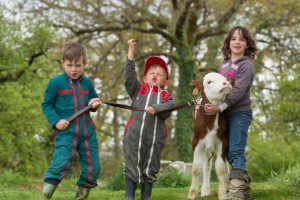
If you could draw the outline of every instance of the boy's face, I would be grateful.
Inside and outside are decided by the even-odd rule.
[[[74,80],[79,78],[83,72],[85,66],[83,62],[83,58],[82,57],[76,61],[74,59],[73,61],[67,60],[61,61],[62,63],[62,65],[69,78],[74,79]]]
[[[167,84],[168,84],[167,76],[166,72],[161,66],[157,65],[152,65],[148,70],[146,74],[146,76],[144,76],[144,82],[152,86],[156,86],[161,87]]]

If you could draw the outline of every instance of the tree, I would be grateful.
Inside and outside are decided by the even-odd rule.
[[[198,1],[194,0],[178,1],[111,1],[113,2],[97,1],[51,1],[39,0],[39,9],[34,9],[42,16],[46,16],[54,22],[54,26],[68,33],[73,37],[82,42],[86,42],[96,50],[95,41],[99,42],[98,46],[113,42],[121,42],[114,47],[119,48],[123,48],[125,41],[131,37],[135,37],[139,40],[138,44],[141,48],[138,54],[137,61],[144,60],[147,55],[154,54],[166,56],[173,68],[178,67],[178,85],[175,90],[177,102],[184,102],[192,98],[191,93],[187,88],[191,79],[195,79],[195,61],[198,55],[199,46],[205,39],[214,36],[224,34],[226,26],[245,1],[243,0],[236,0],[232,2],[224,1]],[[179,150],[180,159],[185,160],[191,160],[192,151],[190,145],[190,141],[192,133],[192,116],[190,110],[182,110],[177,113],[176,132],[176,143]],[[224,7],[223,12],[216,12],[218,7]],[[110,49],[106,51],[113,55],[114,50]],[[102,51],[100,55],[108,55]]]
[[[150,54],[164,55],[168,58],[168,62],[172,69],[172,81],[176,82],[173,88],[175,93],[177,102],[180,103],[192,98],[188,86],[190,80],[196,78],[200,79],[202,74],[210,70],[216,70],[221,58],[220,48],[225,34],[229,28],[235,25],[247,26],[255,35],[260,50],[256,62],[256,69],[257,73],[253,93],[253,100],[256,112],[252,131],[259,135],[252,143],[262,139],[260,133],[265,127],[270,135],[278,133],[285,134],[286,129],[279,116],[279,112],[283,107],[272,106],[274,102],[281,100],[280,87],[285,85],[281,80],[291,81],[285,78],[289,71],[299,67],[295,63],[299,62],[299,30],[298,26],[299,16],[299,2],[295,0],[279,1],[271,0],[267,1],[247,0],[217,0],[205,1],[199,0],[173,1],[95,1],[91,0],[73,1],[36,0],[32,9],[30,2],[25,1],[20,14],[24,14],[28,20],[33,15],[31,23],[47,20],[51,21],[63,40],[75,40],[85,44],[89,53],[89,63],[88,74],[100,83],[97,86],[103,98],[107,100],[129,103],[122,85],[122,68],[126,55],[126,41],[133,37],[138,39],[138,46],[136,59],[139,69],[139,74],[142,75],[143,60]],[[187,109],[178,112],[176,125],[176,141],[179,152],[179,159],[190,160],[191,154],[190,142],[192,122],[191,111]],[[100,133],[104,132],[107,138],[111,137],[112,124],[121,131],[124,123],[124,119],[128,116],[127,112],[117,112],[116,120],[112,120],[110,109],[103,106],[98,114],[98,121]],[[115,82],[111,81],[112,77],[117,77]]]
[[[1,46],[0,51],[0,88],[1,92],[0,99],[0,119],[1,123],[0,132],[0,168],[9,169],[24,173],[39,174],[46,164],[45,156],[48,152],[44,145],[50,145],[44,141],[44,133],[49,130],[44,129],[49,126],[45,122],[40,105],[46,77],[53,71],[50,67],[55,64],[45,57],[51,47],[52,34],[49,24],[41,24],[35,27],[27,27],[29,31],[25,34],[20,25],[7,19],[2,15],[0,15],[0,42]]]

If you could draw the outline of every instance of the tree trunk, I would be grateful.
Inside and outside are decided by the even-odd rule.
[[[120,143],[119,128],[118,120],[117,117],[118,119],[117,109],[115,108],[113,108],[114,117],[113,118],[113,130],[114,146],[114,157],[116,161],[120,161],[121,159]]]
[[[188,108],[178,111],[175,128],[175,135],[176,143],[179,153],[179,159],[185,161],[189,161],[192,159],[193,151],[192,153],[191,139],[193,132],[192,109]],[[177,48],[177,52],[180,59],[178,63],[179,67],[179,84],[176,92],[177,94],[177,98],[176,103],[182,103],[190,100],[193,98],[191,90],[187,90],[187,86],[188,86],[191,80],[195,78],[194,68],[194,64],[192,60],[192,53],[189,47],[181,44]]]

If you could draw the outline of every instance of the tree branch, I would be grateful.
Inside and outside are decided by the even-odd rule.
[[[183,28],[186,23],[187,17],[188,16],[191,5],[191,3],[194,1],[190,0],[186,0],[183,12],[181,14],[176,24],[175,33],[175,34],[178,39],[182,39],[183,37]]]
[[[28,61],[27,63],[28,65],[24,68],[20,70],[18,70],[13,73],[9,73],[8,75],[1,77],[0,78],[0,83],[4,83],[10,81],[17,81],[30,67],[33,63],[35,59],[43,55],[44,55],[44,51],[42,49],[42,51],[35,53],[30,56]],[[33,72],[36,71],[35,69]]]
[[[36,58],[40,57],[40,56],[44,55],[44,51],[43,50],[41,51],[36,53],[30,56],[28,63],[28,66],[31,66]]]
[[[235,0],[231,7],[229,8],[225,14],[219,17],[220,18],[215,21],[218,21],[218,26],[214,27],[211,27],[201,28],[195,36],[194,44],[196,44],[198,41],[211,36],[216,35],[220,35],[226,33],[227,31],[226,32],[221,29],[226,25],[239,9],[246,0]]]

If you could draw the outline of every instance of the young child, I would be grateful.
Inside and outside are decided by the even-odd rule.
[[[137,183],[141,183],[141,200],[149,200],[151,195],[152,185],[160,168],[160,155],[165,143],[165,138],[167,135],[167,130],[165,126],[165,119],[169,117],[171,113],[157,114],[158,112],[172,108],[174,105],[173,97],[165,88],[169,82],[169,72],[166,64],[163,59],[157,56],[151,56],[146,59],[144,67],[144,78],[143,83],[138,81],[135,69],[134,54],[136,42],[133,38],[128,41],[128,55],[125,66],[125,87],[132,101],[133,106],[145,108],[146,112],[138,111],[133,111],[131,116],[125,128],[125,132],[123,141],[125,157],[125,200],[133,200],[135,197],[135,192]]]
[[[219,106],[217,106],[210,104],[205,105],[205,111],[209,114],[214,114],[218,112],[226,112],[227,116],[229,131],[229,146],[227,158],[228,161],[232,167],[229,178],[230,178],[230,184],[229,191],[223,199],[226,200],[232,199],[237,200],[251,200],[252,198],[250,187],[251,178],[247,170],[246,164],[245,151],[247,141],[248,129],[252,120],[252,110],[250,96],[250,91],[253,81],[255,73],[255,69],[253,63],[257,49],[256,46],[255,41],[250,32],[245,27],[237,26],[230,30],[225,40],[222,48],[224,59],[221,64],[220,73],[226,77],[233,77],[235,80],[234,86],[232,92],[226,97],[225,102]]]
[[[62,58],[61,62],[65,72],[56,76],[50,80],[45,91],[44,99],[42,103],[42,109],[50,124],[54,128],[60,130],[59,134],[55,137],[55,147],[53,157],[49,167],[45,173],[44,178],[43,199],[51,199],[56,187],[65,176],[71,165],[72,160],[76,151],[78,151],[80,163],[82,168],[81,175],[77,183],[78,187],[76,194],[76,199],[87,199],[91,188],[97,187],[97,180],[100,170],[100,166],[98,152],[98,143],[95,130],[95,126],[88,112],[83,114],[71,122],[68,122],[66,119],[81,109],[88,105],[92,104],[92,110],[94,111],[100,106],[101,102],[97,95],[90,79],[83,75],[84,69],[86,65],[86,50],[82,45],[75,43],[66,43],[62,50]]]

